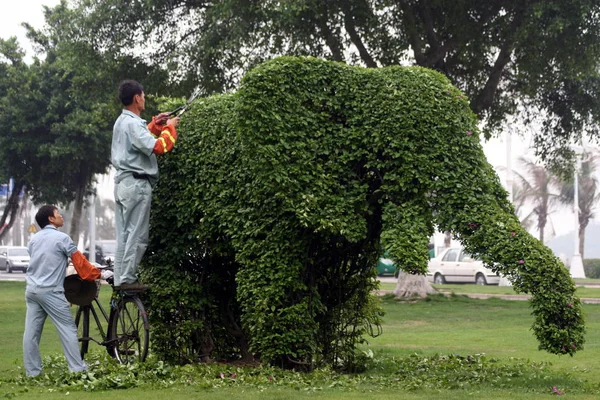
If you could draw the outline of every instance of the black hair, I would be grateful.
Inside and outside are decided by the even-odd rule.
[[[135,95],[141,95],[144,90],[141,84],[134,80],[125,80],[120,83],[118,91],[119,98],[124,106],[128,106],[133,103],[133,99]]]
[[[35,219],[38,224],[42,229],[50,223],[49,221],[49,217],[53,217],[54,216],[54,212],[58,209],[56,206],[50,205],[45,205],[40,208],[36,214]]]

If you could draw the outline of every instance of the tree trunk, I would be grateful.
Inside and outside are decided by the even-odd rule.
[[[16,219],[17,212],[19,207],[19,193],[23,190],[25,186],[23,182],[15,182],[14,186],[6,205],[2,216],[0,219],[0,241],[5,237],[10,230],[14,223]],[[7,224],[7,219],[9,219]]]
[[[427,297],[427,295],[437,293],[437,292],[431,285],[423,275],[413,275],[400,271],[396,288],[394,289],[393,294],[397,297],[407,298],[408,297]]]
[[[579,252],[581,256],[581,259],[584,260],[585,238],[585,232],[587,224],[585,226],[580,223],[578,232],[579,238]]]
[[[14,218],[16,223],[12,225],[13,241],[13,246],[22,246],[28,243],[23,241],[23,233],[27,226],[24,220],[24,212],[27,208],[27,196],[23,195],[21,202],[18,208]]]
[[[82,214],[83,207],[85,200],[85,192],[86,194],[85,186],[81,186],[77,191],[76,196],[73,207],[73,214],[70,231],[69,235],[74,242],[78,243],[79,236],[80,230],[80,225]]]
[[[539,214],[538,217],[538,223],[539,239],[542,243],[543,245],[545,240],[544,235],[545,228],[547,221],[547,214],[545,215]]]
[[[330,50],[334,61],[343,62],[344,60],[342,46],[342,44],[339,39],[335,32],[330,28],[329,23],[329,16],[326,2],[321,2],[323,15],[319,20],[319,24],[323,38]]]
[[[445,231],[444,234],[444,246],[445,248],[449,248],[451,245],[452,235],[450,231]]]

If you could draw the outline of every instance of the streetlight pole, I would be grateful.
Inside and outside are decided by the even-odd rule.
[[[580,245],[579,236],[579,211],[578,180],[578,173],[580,165],[580,154],[576,154],[576,160],[574,176],[574,220],[575,224],[574,235],[574,252],[571,260],[570,271],[572,278],[585,278],[585,274],[581,256],[579,249]]]

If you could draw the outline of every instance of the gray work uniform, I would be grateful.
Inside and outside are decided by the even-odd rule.
[[[152,185],[158,181],[158,165],[156,156],[153,152],[156,140],[149,130],[145,121],[135,114],[127,110],[123,111],[114,124],[111,152],[111,163],[116,168],[115,187],[114,191],[116,207],[116,232],[117,246],[114,267],[114,285],[119,286],[123,283],[134,283],[137,279],[137,268],[146,250],[148,241],[150,210],[152,191]],[[136,179],[134,175],[142,175]]]
[[[75,245],[69,236],[57,230],[53,225],[49,224],[42,230],[34,235],[28,246],[30,261],[26,276],[26,287],[25,296],[27,308],[23,341],[24,363],[27,376],[36,376],[40,374],[42,369],[42,362],[39,348],[39,344],[45,320],[48,315],[57,329],[70,372],[79,372],[85,370],[86,366],[81,357],[78,344],[77,330],[64,293],[64,281],[67,267],[68,259],[77,249]]]

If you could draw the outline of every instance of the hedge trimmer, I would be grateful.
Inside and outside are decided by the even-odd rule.
[[[187,99],[186,103],[169,113],[169,117],[180,117],[183,113],[187,111],[188,107],[193,103],[200,94],[201,90],[198,86],[192,93],[188,99]]]

